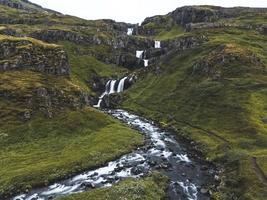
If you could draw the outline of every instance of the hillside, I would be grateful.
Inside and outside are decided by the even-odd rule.
[[[103,106],[126,109],[157,122],[163,127],[172,131],[180,141],[185,141],[207,160],[216,165],[219,172],[218,185],[209,190],[213,199],[254,199],[265,200],[267,196],[267,92],[267,9],[259,8],[226,8],[211,6],[189,6],[178,8],[169,14],[146,18],[141,25],[118,22],[111,20],[86,20],[52,11],[26,1],[18,1],[0,0],[0,160],[0,199],[5,199],[33,188],[46,185],[89,169],[93,169],[133,150],[145,142],[143,136],[104,113],[91,107],[96,104],[100,95],[105,91],[106,83],[110,80],[117,80],[127,76],[127,90],[123,93],[110,95],[105,97]],[[157,172],[147,177],[135,180],[126,180],[108,189],[99,189],[63,198],[64,199],[96,199],[113,196],[118,199],[126,195],[130,199],[153,199],[166,196],[166,178]],[[136,58],[136,51],[145,51],[142,58]],[[162,48],[155,48],[155,40],[159,40]],[[133,36],[126,33],[130,27],[133,31]],[[149,63],[148,67],[144,67],[146,59]]]
[[[87,169],[94,168],[130,151],[143,143],[143,139],[141,135],[100,112],[87,107],[93,102],[92,97],[93,93],[89,87],[85,86],[87,77],[91,78],[95,72],[92,67],[99,68],[98,73],[104,73],[110,75],[116,70],[109,69],[109,65],[105,64],[91,56],[81,55],[81,59],[66,52],[73,50],[73,44],[66,42],[66,45],[48,43],[31,37],[28,32],[39,30],[39,25],[31,22],[39,16],[41,27],[44,19],[48,21],[44,28],[48,27],[50,22],[48,18],[54,19],[60,23],[56,13],[31,12],[0,6],[1,11],[0,16],[1,25],[0,30],[0,111],[0,144],[1,148],[0,155],[0,172],[1,176],[0,185],[0,199],[4,199],[37,186],[42,186]],[[71,67],[76,62],[85,62],[89,66],[88,73],[78,71]],[[75,19],[81,24],[84,20],[60,15],[60,18],[65,18],[71,26],[75,26]],[[125,70],[117,69],[118,73]],[[76,69],[80,66],[76,64]]]
[[[208,7],[198,7],[194,8],[186,7],[189,13],[183,12],[186,18],[182,17],[185,21],[180,21],[183,7],[166,16],[159,16],[145,20],[143,24],[145,28],[149,26],[154,38],[166,40],[170,38],[178,40],[186,35],[198,36],[203,35],[208,40],[202,44],[190,49],[182,50],[178,49],[165,56],[144,73],[140,71],[140,78],[135,85],[127,91],[123,107],[142,114],[162,123],[165,127],[173,129],[179,137],[184,137],[197,142],[196,148],[205,153],[207,159],[216,162],[225,169],[221,173],[222,181],[219,192],[215,194],[216,198],[227,199],[265,199],[267,195],[266,190],[267,143],[266,120],[266,89],[267,39],[265,31],[267,15],[266,10],[257,10],[242,8],[236,10],[232,9],[234,16],[226,16],[222,18],[215,13],[228,9]],[[174,28],[160,27],[161,21],[167,19],[180,28]],[[189,14],[196,9],[193,20]],[[173,22],[174,17],[178,16],[178,21]],[[182,34],[181,27],[186,31]]]

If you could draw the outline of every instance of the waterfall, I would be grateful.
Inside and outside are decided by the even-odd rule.
[[[103,93],[99,98],[99,100],[97,104],[92,107],[99,108],[101,107],[101,104],[105,95],[107,94],[105,93]]]
[[[133,30],[135,29],[131,28],[128,28],[127,33],[127,35],[131,36],[132,34],[133,36]]]
[[[112,80],[110,85],[110,89],[108,94],[112,94],[116,92],[115,87],[115,83],[116,85],[117,80]]]
[[[128,77],[123,77],[125,78],[120,79],[117,88],[116,87],[117,80],[109,80],[106,84],[105,88],[105,92],[99,97],[99,100],[97,104],[92,107],[99,108],[100,108],[104,97],[107,95],[112,94],[117,92],[118,93],[123,92],[124,90],[124,88],[125,82]]]
[[[149,60],[145,59],[144,60],[144,66],[147,67],[149,63]]]
[[[144,51],[136,51],[136,57],[140,59],[142,59]]]
[[[159,41],[155,41],[155,48],[161,48],[161,42]]]
[[[124,84],[126,79],[128,78],[126,77],[124,77],[124,78],[120,80],[117,90],[118,93],[123,92],[124,88]]]
[[[105,90],[105,91],[99,98],[98,104],[97,104],[92,107],[99,108],[101,107],[101,104],[105,95],[108,94],[109,94],[109,86],[111,81],[110,80],[106,83]]]
[[[111,81],[110,79],[106,84],[105,89],[105,93],[108,94],[109,93],[109,89],[111,88],[109,88]]]

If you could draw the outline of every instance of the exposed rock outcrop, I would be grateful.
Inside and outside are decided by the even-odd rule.
[[[259,31],[263,34],[267,35],[267,25],[262,25],[261,27],[260,25]]]
[[[7,6],[12,8],[25,10],[30,11],[47,12],[58,13],[58,12],[48,9],[46,9],[37,4],[35,4],[27,0],[18,0],[14,1],[10,0],[0,0],[0,4]]]
[[[208,22],[213,22],[219,19],[219,12],[216,10],[206,7],[201,7],[187,6],[185,7],[179,8],[172,12],[171,15],[174,19],[176,23],[184,26],[189,23]]]
[[[192,70],[192,75],[200,76],[205,77],[209,77],[216,80],[220,79],[224,77],[235,77],[245,73],[251,72],[256,73],[264,73],[267,67],[261,62],[260,58],[248,50],[240,48],[238,46],[231,44],[227,44],[225,45],[221,45],[214,50],[208,55],[201,59],[195,63]],[[233,69],[233,67],[237,61],[239,66],[241,62],[244,65],[240,68]],[[231,68],[228,67],[231,66]]]
[[[57,75],[68,76],[70,75],[70,68],[67,55],[62,49],[57,46],[43,44],[36,44],[32,41],[25,39],[9,38],[5,38],[7,39],[0,40],[0,71],[3,71],[19,69],[30,69],[44,73]]]

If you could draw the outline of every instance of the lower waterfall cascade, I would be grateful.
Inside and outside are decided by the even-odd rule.
[[[119,82],[117,90],[117,93],[123,92],[124,88],[125,80],[129,77],[125,77],[123,78],[119,81]]]
[[[92,107],[99,108],[100,108],[104,97],[107,95],[115,93],[119,93],[124,91],[124,86],[125,82],[127,79],[127,77],[125,77],[120,80],[110,80],[107,82],[105,91],[99,98],[99,100],[97,104]],[[137,50],[136,52],[136,56],[138,59],[142,59],[144,63],[144,67],[148,67],[149,65],[149,59],[146,59],[146,50]],[[155,41],[155,45],[154,48],[161,48],[161,42],[159,41]],[[134,29],[132,28],[128,28],[127,33],[127,35],[132,35]],[[117,88],[115,88],[118,81],[119,81]]]
[[[106,84],[104,93],[100,94],[102,95],[100,96],[97,104],[92,107],[98,108],[102,107],[101,106],[102,101],[103,103],[103,98],[107,95],[116,93],[120,93],[124,91],[125,87],[125,81],[126,81],[128,77],[125,77],[119,80],[109,80]]]

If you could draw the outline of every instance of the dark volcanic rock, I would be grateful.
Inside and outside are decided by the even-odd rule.
[[[32,69],[44,73],[57,75],[70,76],[70,68],[67,54],[63,50],[58,47],[47,47],[36,44],[28,40],[20,40],[5,40],[0,42],[0,71],[3,71],[19,69]]]
[[[104,103],[103,107],[109,108],[113,109],[118,108],[119,104],[120,106],[121,104],[122,103],[124,99],[123,95],[119,94],[120,93],[116,93],[114,94],[106,95],[103,99],[103,105]]]
[[[42,7],[37,4],[35,4],[27,0],[15,0],[17,1],[11,0],[0,0],[0,4],[7,6],[12,8],[25,10],[30,11],[32,11],[37,12],[35,11],[41,12],[45,12],[58,13],[60,13],[49,9],[46,9]]]
[[[199,7],[189,6],[187,7],[182,7],[177,9],[171,13],[171,15],[174,19],[176,23],[184,26],[189,23],[208,22],[213,22],[219,19],[219,12],[216,10],[211,9],[203,7]]]

